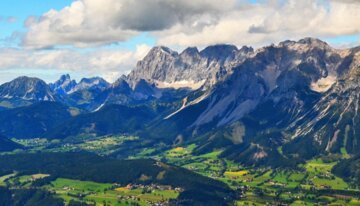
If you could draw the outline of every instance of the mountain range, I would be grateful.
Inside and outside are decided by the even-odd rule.
[[[21,77],[0,86],[0,116],[6,124],[0,125],[0,133],[10,138],[26,138],[43,137],[51,139],[60,139],[82,135],[100,136],[112,134],[127,134],[136,135],[155,144],[161,142],[172,146],[197,142],[196,153],[203,153],[221,148],[225,150],[221,156],[245,164],[291,167],[317,155],[345,151],[353,156],[360,152],[360,116],[359,112],[360,86],[360,47],[345,49],[336,49],[320,40],[309,37],[298,41],[286,41],[254,50],[250,47],[238,48],[232,45],[214,45],[201,50],[191,47],[179,53],[166,47],[155,47],[140,61],[129,75],[121,77],[112,84],[99,77],[83,79],[78,83],[68,75],[63,75],[58,81],[48,84],[37,78]]]

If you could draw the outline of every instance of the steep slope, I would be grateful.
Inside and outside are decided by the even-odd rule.
[[[103,79],[99,77],[95,77],[93,78],[83,78],[73,89],[68,92],[67,98],[71,105],[75,106],[92,111],[92,110],[96,109],[99,105],[103,104],[106,98],[108,93],[107,91],[110,87],[109,83]]]
[[[135,83],[134,88],[131,88],[125,76],[122,76],[114,83],[108,88],[94,97],[89,106],[90,110],[96,111],[107,105],[111,105],[114,104],[130,106],[143,105],[153,106],[154,105],[163,105],[165,104],[169,107],[174,107],[171,105],[176,105],[177,101],[181,99],[190,93],[190,90],[186,89],[160,88],[149,82],[142,79]]]
[[[0,102],[1,106],[9,108],[17,107],[31,104],[35,102],[46,101],[56,101],[57,97],[52,93],[50,87],[43,81],[37,78],[23,77],[18,77],[10,82],[6,83],[0,86]]]
[[[127,76],[122,76],[114,83],[110,85],[104,80],[99,78],[84,79],[70,90],[67,90],[67,98],[65,102],[70,105],[77,106],[92,111],[97,110],[105,105],[115,104],[126,105],[149,103],[156,101],[171,100],[178,100],[178,97],[183,97],[193,90],[198,89],[203,86],[210,87],[218,81],[222,80],[226,76],[232,72],[232,68],[242,62],[248,57],[253,55],[253,49],[246,47],[240,49],[231,45],[217,45],[210,46],[201,51],[196,48],[190,48],[186,49],[180,54],[165,47],[154,47],[146,56],[143,60],[139,61],[135,69]]]
[[[12,151],[16,149],[21,149],[22,147],[22,146],[1,135],[0,136],[0,152],[8,152]]]
[[[149,108],[145,107],[131,107],[120,105],[109,105],[104,107],[98,111],[81,115],[70,119],[57,127],[44,134],[45,137],[55,139],[61,139],[72,136],[86,135],[90,135],[99,136],[112,134],[133,133],[143,128],[147,123],[155,118],[156,113]]]
[[[75,80],[72,80],[69,74],[68,74],[60,76],[60,79],[53,83],[50,83],[49,85],[52,91],[57,94],[62,96],[65,95],[74,89],[74,88],[77,84]]]
[[[316,39],[306,38],[297,42],[291,41],[285,41],[276,46],[271,46],[259,49],[253,57],[248,58],[234,69],[234,73],[222,82],[217,84],[210,90],[201,94],[190,100],[186,98],[182,107],[177,111],[163,120],[152,124],[149,128],[149,134],[157,138],[156,130],[166,134],[170,141],[179,142],[196,138],[201,138],[203,150],[207,148],[203,145],[210,145],[207,149],[219,146],[228,148],[223,155],[229,158],[249,164],[272,164],[276,158],[281,157],[285,160],[289,158],[283,155],[291,155],[295,157],[308,158],[317,153],[325,151],[318,150],[314,153],[308,151],[306,156],[298,151],[308,144],[297,147],[295,143],[293,148],[287,150],[288,146],[283,150],[288,151],[298,147],[297,151],[293,150],[295,154],[281,154],[278,149],[286,143],[296,142],[300,135],[288,127],[308,113],[313,107],[325,97],[327,92],[336,84],[343,82],[358,87],[358,83],[345,75],[350,72],[351,57],[352,53],[347,50],[337,50],[332,48],[324,42]],[[350,97],[343,102],[351,103],[351,108],[357,108],[358,89],[353,91],[354,87],[350,86],[349,94],[337,92],[339,99]],[[321,130],[315,130],[310,136],[315,137],[319,136],[327,143],[328,137],[324,134],[320,135]],[[221,128],[231,132],[224,144],[224,135],[216,135]],[[340,112],[337,120],[341,121],[342,116]],[[300,120],[294,128],[302,124]],[[354,80],[359,78],[351,76]],[[308,117],[315,118],[313,114]],[[346,103],[344,108],[339,108],[346,110]],[[311,142],[316,140],[312,137]]]
[[[331,152],[356,154],[359,153],[360,146],[358,142],[360,141],[360,116],[359,112],[360,98],[360,49],[352,49],[342,63],[337,69],[342,72],[338,79],[328,91],[322,95],[321,99],[315,104],[313,108],[304,115],[298,118],[291,124],[291,128],[295,131],[293,136],[294,140],[284,147],[284,151],[291,154],[296,153],[303,155],[316,154],[320,152]],[[303,148],[297,146],[300,145],[308,145]]]
[[[337,175],[352,183],[357,186],[360,186],[360,155],[358,155],[350,159],[344,160],[335,165],[332,171],[333,172]]]
[[[76,115],[79,111],[75,109],[71,109],[58,103],[54,102],[41,102],[29,106],[17,108],[0,112],[0,133],[12,138],[35,138],[40,137],[43,133],[53,129],[54,127],[68,119],[74,115]]]

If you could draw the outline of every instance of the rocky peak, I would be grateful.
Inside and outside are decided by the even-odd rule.
[[[209,46],[200,52],[196,47],[189,47],[179,54],[179,53],[168,48],[164,47],[153,47],[143,60],[139,61],[136,67],[129,75],[127,79],[132,88],[134,88],[137,82],[143,79],[150,83],[154,83],[160,87],[185,88],[197,89],[204,85],[204,83],[212,85],[224,77],[234,66],[243,61],[249,52],[253,52],[253,49],[248,47],[243,47],[242,50],[238,50],[236,46],[223,44]]]
[[[242,46],[239,50],[240,53],[253,53],[254,51],[255,50],[251,47],[246,46]]]
[[[295,41],[287,40],[279,43],[278,47],[284,47],[292,50],[296,50],[299,52],[304,51],[308,51],[315,48],[325,50],[332,50],[332,48],[325,42],[319,39],[307,37],[308,38],[300,39],[299,41]]]
[[[131,90],[129,84],[128,85],[127,80],[125,76],[123,76],[121,77],[114,82],[111,86],[111,88],[123,88],[127,90]]]
[[[7,99],[20,99],[32,101],[55,101],[55,99],[53,95],[49,86],[42,80],[41,79],[22,76],[0,86],[0,98]]]
[[[63,75],[62,75],[58,81],[63,82],[71,80],[71,79],[69,74],[65,74]]]
[[[170,49],[170,48],[163,46],[155,46],[157,47],[153,47],[145,57],[144,59],[156,57],[167,56],[177,56],[178,54],[177,52]]]
[[[79,85],[80,83],[89,84],[108,84],[108,82],[102,78],[100,77],[92,77],[90,78],[82,78],[80,82],[79,81]]]
[[[198,49],[196,48],[198,47],[190,47],[186,48],[183,52],[181,52],[180,56],[185,57],[194,57],[199,55],[200,54]]]
[[[224,44],[219,44],[217,45],[209,46],[200,52],[201,55],[206,57],[210,59],[224,59],[224,57],[229,57],[234,55],[238,50],[237,46]]]
[[[303,39],[302,39],[297,42],[297,43],[310,45],[317,46],[330,46],[327,43],[319,39],[315,38],[308,37]]]
[[[64,95],[70,92],[77,84],[75,80],[72,80],[69,74],[65,74],[61,76],[60,79],[53,83],[50,83],[49,85],[51,89],[51,90],[60,95]]]

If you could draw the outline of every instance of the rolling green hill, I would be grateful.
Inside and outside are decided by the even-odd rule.
[[[111,134],[132,133],[137,131],[141,129],[150,121],[156,116],[156,113],[149,108],[144,106],[138,107],[131,107],[120,105],[110,105],[105,107],[98,111],[81,115],[70,119],[52,130],[43,135],[47,138],[54,139],[61,139],[72,136],[87,135],[92,135],[99,136]]]
[[[52,102],[41,102],[29,106],[12,109],[10,110],[0,111],[0,133],[12,138],[36,138],[40,136],[45,132],[49,131],[62,122],[72,117],[72,115],[76,114],[78,111],[70,109],[71,108],[61,105],[63,104]]]
[[[87,181],[92,181],[102,183],[117,183],[123,185],[139,183],[137,184],[152,184],[152,183],[184,188],[184,191],[180,195],[178,201],[186,205],[223,205],[229,203],[232,199],[233,192],[224,183],[205,177],[182,168],[169,165],[153,160],[148,159],[128,160],[119,160],[102,157],[87,153],[38,153],[36,154],[28,154],[6,155],[0,157],[0,172],[3,174],[15,171],[25,174],[48,174],[54,177],[59,177]]]

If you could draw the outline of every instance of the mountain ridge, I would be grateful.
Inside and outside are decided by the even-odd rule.
[[[230,45],[218,45],[210,46],[200,51],[194,47],[186,49],[180,53],[165,47],[154,47],[128,76],[122,76],[112,84],[107,84],[99,90],[83,89],[59,99],[60,103],[87,110],[91,118],[97,117],[102,124],[112,125],[110,115],[98,115],[114,105],[122,105],[124,110],[140,107],[152,108],[149,110],[156,112],[144,121],[135,113],[128,112],[127,119],[139,120],[142,125],[127,128],[123,123],[126,119],[119,119],[117,124],[121,130],[117,130],[115,125],[103,131],[97,127],[95,135],[102,135],[120,133],[128,133],[139,134],[142,138],[159,140],[174,145],[196,142],[200,143],[196,151],[200,152],[219,148],[224,149],[223,157],[248,164],[263,165],[275,164],[274,158],[293,159],[300,162],[320,154],[341,152],[342,147],[351,155],[358,153],[359,129],[359,89],[360,47],[348,49],[335,49],[325,42],[314,38],[307,38],[296,41],[283,41],[276,45],[271,45],[255,50],[249,47],[238,48]],[[65,121],[63,127],[77,132],[71,135],[87,134],[80,120],[74,127]],[[196,87],[188,87],[193,82],[201,83]],[[55,133],[60,134],[65,131],[58,127]],[[153,108],[162,108],[160,112]],[[294,165],[288,161],[287,165]]]

